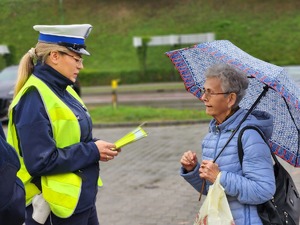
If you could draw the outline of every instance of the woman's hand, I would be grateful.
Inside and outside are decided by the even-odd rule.
[[[186,151],[188,152],[185,152],[181,158],[180,162],[181,162],[182,167],[188,172],[192,171],[196,166],[198,161],[197,157],[195,152],[190,151]]]
[[[117,156],[120,151],[121,153],[121,149],[115,149],[115,144],[107,142],[101,140],[97,140],[95,143],[97,147],[100,154],[100,161],[104,161],[105,162],[113,159]]]
[[[199,171],[200,177],[209,181],[212,183],[214,183],[220,171],[218,165],[212,161],[207,160],[203,160],[200,167]]]

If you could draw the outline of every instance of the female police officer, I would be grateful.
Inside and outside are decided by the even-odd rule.
[[[26,195],[26,225],[30,225],[42,223],[46,224],[99,225],[95,204],[97,191],[97,182],[99,175],[99,161],[108,161],[117,156],[119,151],[113,151],[115,144],[92,138],[92,123],[88,112],[81,99],[70,86],[75,82],[79,72],[83,67],[82,55],[90,55],[85,48],[85,39],[90,33],[92,26],[88,24],[62,25],[53,26],[37,25],[33,28],[40,33],[38,42],[35,48],[30,49],[21,59],[17,83],[15,89],[15,95],[9,112],[8,141],[19,151],[21,162],[21,168],[18,175],[25,185]]]

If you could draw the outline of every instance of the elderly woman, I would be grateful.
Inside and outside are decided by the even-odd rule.
[[[192,151],[188,151],[184,153],[181,159],[181,176],[195,188],[199,193],[204,180],[207,180],[203,194],[207,194],[209,186],[216,180],[217,175],[221,172],[220,183],[224,188],[234,220],[236,225],[261,225],[262,223],[258,215],[256,205],[263,203],[272,198],[275,191],[275,181],[270,150],[260,134],[255,129],[248,129],[243,133],[242,140],[244,155],[242,167],[238,155],[237,139],[239,132],[237,132],[215,163],[212,162],[225,144],[232,132],[238,125],[247,112],[246,110],[239,107],[239,103],[244,96],[249,83],[245,74],[226,64],[216,64],[209,68],[205,74],[206,78],[203,91],[202,100],[205,105],[207,114],[213,117],[209,125],[209,131],[202,143],[202,161],[198,163],[196,153]],[[273,126],[272,116],[263,111],[253,111],[242,124],[241,128],[245,126],[255,126],[261,130],[267,139],[271,137]]]
[[[118,151],[113,151],[115,144],[94,138],[92,132],[92,122],[87,109],[80,98],[70,86],[74,84],[83,66],[83,60],[82,55],[89,55],[84,42],[93,26],[86,24],[76,24],[74,25],[37,25],[33,28],[40,33],[37,45],[26,53],[21,60],[19,67],[19,72],[13,101],[10,107],[8,131],[8,141],[18,151],[21,164],[21,168],[17,175],[25,185],[26,195],[26,225],[46,224],[99,225],[95,204],[99,181],[99,161],[108,162],[118,155]]]

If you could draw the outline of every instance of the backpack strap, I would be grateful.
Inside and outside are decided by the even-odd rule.
[[[246,129],[251,129],[255,130],[260,134],[264,141],[268,144],[265,137],[263,133],[260,129],[255,126],[251,126],[251,125],[243,127],[239,133],[238,138],[238,152],[239,160],[242,167],[242,165],[244,153],[241,139],[243,134]]]

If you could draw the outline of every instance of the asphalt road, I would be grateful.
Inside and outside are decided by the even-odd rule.
[[[171,90],[165,89],[155,89],[155,84],[152,90],[138,91],[115,91],[116,94],[117,104],[123,105],[140,106],[163,107],[171,108],[194,109],[200,109],[203,105],[196,97],[189,93],[182,86],[182,89]],[[113,92],[111,91],[106,87],[102,87],[107,91],[101,93],[101,87],[99,87],[99,91],[94,93],[87,93],[83,92],[82,97],[83,100],[88,107],[103,105],[112,104],[113,100]],[[151,88],[148,85],[147,88]]]

